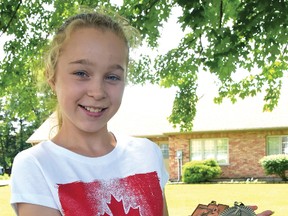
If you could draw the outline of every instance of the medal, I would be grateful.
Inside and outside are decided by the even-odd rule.
[[[230,207],[225,210],[221,213],[220,212],[220,216],[256,216],[255,212],[250,208],[242,203],[235,202],[233,207]]]

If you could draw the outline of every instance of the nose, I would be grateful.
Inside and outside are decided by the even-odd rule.
[[[88,92],[87,90],[87,95],[94,98],[96,100],[100,100],[106,98],[106,96],[105,83],[102,81],[98,79],[94,79],[96,80],[91,80],[90,84],[89,82]]]

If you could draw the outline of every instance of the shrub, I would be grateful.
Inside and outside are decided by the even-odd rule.
[[[207,159],[209,160],[197,161],[192,161],[187,163],[183,165],[183,170],[182,181],[186,183],[196,183],[205,182],[219,176],[222,172],[222,171],[216,160],[212,159]]]
[[[272,155],[263,157],[260,161],[259,161],[265,171],[266,174],[269,175],[274,174],[279,176],[283,181],[287,181],[288,179],[288,175],[287,177],[286,172],[288,169],[288,155],[285,155],[281,154],[279,155]]]

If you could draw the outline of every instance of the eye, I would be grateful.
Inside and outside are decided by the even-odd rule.
[[[105,78],[108,80],[113,81],[118,81],[122,79],[118,76],[116,75],[115,75],[109,75]]]
[[[88,77],[89,77],[87,73],[88,72],[82,71],[77,71],[73,73],[75,76],[83,78]]]

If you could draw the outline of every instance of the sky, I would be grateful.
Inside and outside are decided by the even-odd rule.
[[[7,39],[6,35],[2,35],[0,38],[0,61],[3,59],[4,55],[3,47],[6,40],[7,40],[6,37]]]

